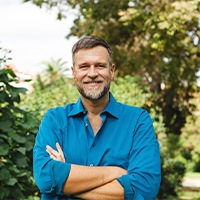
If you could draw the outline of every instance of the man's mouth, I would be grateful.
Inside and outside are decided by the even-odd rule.
[[[95,86],[103,82],[102,80],[97,80],[93,81],[83,81],[84,84],[90,85],[94,85]]]

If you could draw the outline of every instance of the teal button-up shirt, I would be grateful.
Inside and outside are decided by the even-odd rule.
[[[80,98],[76,104],[70,104],[65,106],[50,109],[45,115],[41,123],[36,139],[34,150],[34,175],[37,185],[42,193],[42,199],[72,199],[62,194],[62,188],[64,183],[69,176],[71,164],[75,164],[89,166],[118,166],[127,170],[128,174],[117,179],[124,189],[124,198],[129,200],[136,199],[140,200],[145,199],[149,200],[155,198],[158,192],[161,177],[160,170],[161,166],[160,162],[159,145],[154,130],[151,119],[147,111],[140,108],[130,106],[119,103],[114,98],[110,92],[110,101],[106,107],[101,113],[102,123],[101,127],[96,135],[94,135],[92,128],[88,119],[87,110],[84,109]],[[66,159],[66,163],[56,161],[51,159],[46,151],[46,145],[50,145],[54,150],[56,142],[60,144]]]

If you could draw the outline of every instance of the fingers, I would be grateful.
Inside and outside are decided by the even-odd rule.
[[[65,162],[65,158],[62,150],[59,144],[60,143],[56,143],[56,147],[58,151],[54,150],[51,146],[47,145],[46,148],[46,152],[49,154],[50,158],[51,158],[58,161]]]
[[[65,158],[62,150],[59,144],[60,143],[56,143],[56,147],[63,161],[64,162],[65,162]]]
[[[58,160],[59,155],[57,151],[56,151],[51,147],[48,145],[46,147],[46,151],[48,152],[50,157],[55,160]]]

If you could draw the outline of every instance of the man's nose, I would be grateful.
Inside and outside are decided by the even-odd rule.
[[[98,74],[98,72],[96,68],[94,67],[96,66],[90,66],[88,72],[88,76],[91,77],[96,77]]]

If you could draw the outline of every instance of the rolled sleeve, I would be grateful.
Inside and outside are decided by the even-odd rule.
[[[133,189],[132,188],[130,180],[128,176],[126,175],[123,176],[117,179],[124,189],[124,198],[125,200],[132,199],[133,199],[133,198],[135,195],[135,193]]]
[[[160,165],[159,158],[152,157],[151,159],[147,158],[142,162],[140,167],[138,164],[137,168],[132,169],[128,169],[128,174],[118,178],[118,182],[121,184],[124,189],[124,199],[128,200],[132,199],[137,200],[143,200],[141,199],[151,200],[155,199],[159,189],[161,177],[160,172]],[[158,160],[156,161],[150,161],[154,159]],[[146,164],[150,163],[149,164],[149,165]]]
[[[52,148],[56,150],[56,141],[60,144],[62,149],[62,125],[55,113],[52,112],[52,110],[49,110],[43,119],[36,137],[35,145],[33,151],[33,168],[34,176],[36,183],[36,184],[42,193],[47,194],[54,195],[58,195],[62,194],[62,187],[69,175],[71,167],[71,164],[53,160],[46,151],[46,145],[50,145]]]
[[[47,161],[49,160],[43,158],[43,161],[37,160],[37,158],[35,159],[34,170],[34,176],[36,183],[38,187],[42,193],[54,195],[58,195],[62,194],[62,189],[63,185],[68,177],[70,170],[71,166],[70,164],[52,160]]]
[[[161,172],[160,151],[159,144],[156,137],[150,116],[147,112],[143,112],[138,121],[135,131],[134,138],[132,148],[130,152],[130,156],[128,168],[128,174],[121,177],[117,179],[124,189],[124,198],[128,200],[130,199],[139,200],[145,199],[148,200],[152,200],[156,198],[160,186],[161,176]]]

